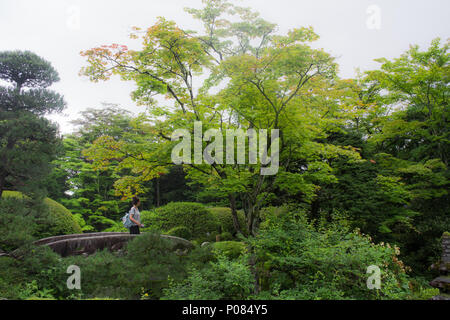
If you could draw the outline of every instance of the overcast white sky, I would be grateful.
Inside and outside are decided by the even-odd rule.
[[[201,0],[0,0],[0,50],[30,50],[50,61],[60,74],[61,81],[51,87],[65,96],[68,106],[63,115],[50,117],[59,123],[63,133],[68,133],[73,129],[68,121],[79,117],[78,112],[89,107],[101,107],[101,102],[116,103],[136,113],[143,110],[135,105],[129,96],[134,85],[117,79],[99,83],[92,83],[77,74],[86,61],[79,55],[80,51],[104,44],[116,43],[134,46],[135,41],[128,38],[131,26],[150,27],[159,15],[175,21],[182,27],[196,29],[200,24],[183,11],[184,7],[201,7]],[[364,70],[373,69],[379,65],[372,60],[380,57],[395,58],[408,49],[410,44],[417,44],[425,49],[435,37],[441,37],[444,41],[450,37],[450,1],[446,0],[280,0],[273,1],[242,0],[235,3],[257,9],[265,19],[278,24],[280,33],[295,27],[312,25],[321,38],[316,44],[338,58],[341,77],[354,77],[356,67]]]

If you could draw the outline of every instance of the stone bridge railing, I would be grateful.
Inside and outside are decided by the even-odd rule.
[[[134,235],[126,233],[104,232],[106,233],[89,233],[83,234],[65,235],[46,238],[34,242],[33,245],[43,246],[47,246],[57,253],[64,257],[72,255],[88,254],[92,254],[98,250],[101,250],[106,248],[115,251],[122,249],[128,241],[139,235]],[[192,243],[185,239],[177,237],[165,235],[161,235],[161,237],[172,241],[174,245],[174,250],[181,249],[181,250],[190,249],[194,246]],[[16,250],[8,255],[15,256],[18,254],[18,250]]]

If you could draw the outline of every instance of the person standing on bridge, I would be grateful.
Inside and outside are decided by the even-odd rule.
[[[136,225],[131,226],[130,229],[130,234],[140,234],[140,230],[139,228],[145,226],[141,224],[140,217],[140,213],[138,208],[140,204],[140,199],[136,196],[134,196],[132,200],[132,204],[133,204],[132,208],[130,209],[129,216],[130,221],[131,221]]]

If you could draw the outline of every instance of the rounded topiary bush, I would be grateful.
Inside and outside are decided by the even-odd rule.
[[[76,219],[67,208],[55,201],[49,198],[44,198],[43,207],[35,210],[39,211],[34,214],[35,218],[35,223],[38,225],[34,235],[35,237],[40,238],[68,234],[75,234],[82,233],[82,230]],[[8,199],[17,199],[21,202],[21,206],[27,207],[26,203],[28,198],[21,193],[16,191],[4,191],[1,198]],[[15,215],[15,212],[11,213]]]
[[[77,221],[70,211],[62,205],[55,201],[49,198],[45,198],[44,203],[49,207],[49,218],[51,219],[52,225],[48,232],[52,235],[75,234],[82,233],[81,228]]]
[[[146,227],[159,230],[164,233],[165,233],[173,228],[182,226],[187,228],[191,234],[191,239],[205,239],[210,234],[218,229],[217,221],[212,213],[203,205],[198,203],[182,202],[172,202],[165,206],[149,211],[141,213],[141,221]]]
[[[183,226],[180,226],[173,228],[167,232],[167,235],[183,238],[189,240],[193,239],[192,238],[192,235],[190,231],[187,227]]]
[[[231,209],[226,207],[212,207],[214,208],[209,208],[209,210],[217,221],[220,227],[222,232],[227,232],[232,234],[236,233],[233,223],[233,219]],[[243,210],[237,211],[238,219],[241,230],[245,235],[247,234],[246,229],[245,215]]]

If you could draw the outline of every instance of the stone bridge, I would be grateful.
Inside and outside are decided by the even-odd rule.
[[[112,251],[121,250],[128,241],[139,235],[133,235],[128,233],[108,232],[101,232],[99,233],[94,233],[78,234],[57,236],[46,238],[33,242],[34,245],[41,246],[47,246],[57,253],[64,257],[72,255],[88,254],[92,254],[99,250],[105,249],[106,248]],[[161,238],[170,240],[174,245],[173,250],[184,250],[193,248],[193,244],[185,239],[177,237],[165,235],[161,235]],[[19,256],[18,249],[9,254],[11,256]]]

